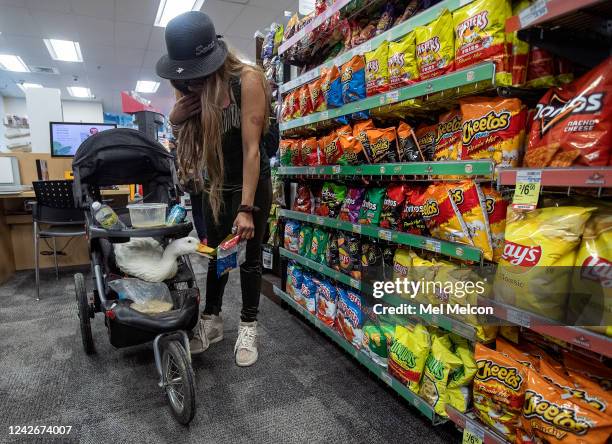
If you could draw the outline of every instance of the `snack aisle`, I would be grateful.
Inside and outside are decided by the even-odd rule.
[[[594,23],[593,13],[610,14],[609,2],[452,0],[438,1],[335,1],[319,1],[312,16],[292,18],[286,29],[275,29],[273,63],[299,65],[299,76],[277,84],[281,136],[277,177],[294,184],[294,196],[276,213],[286,273],[277,295],[436,424],[452,420],[471,442],[606,442],[612,431],[612,417],[609,412],[612,346],[610,335],[610,190],[612,182],[608,88],[612,85],[612,61],[599,48],[611,40],[597,29],[584,30],[577,42],[592,42],[593,50],[570,54],[557,37],[565,26],[573,31]],[[483,283],[484,292],[451,290],[392,290],[376,297],[374,284],[399,279]],[[544,403],[572,419],[562,425],[544,414]],[[449,305],[461,307],[461,314],[448,310]],[[422,312],[424,304],[439,310]]]

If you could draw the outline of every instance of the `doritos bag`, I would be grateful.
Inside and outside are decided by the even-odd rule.
[[[321,205],[319,215],[325,217],[336,218],[339,216],[340,208],[345,198],[347,190],[346,185],[333,183],[334,182],[325,182],[322,189]]]
[[[365,67],[365,58],[361,55],[356,55],[349,61],[342,65],[341,70],[342,96],[343,103],[349,103],[366,98]]]
[[[303,165],[308,166],[317,166],[321,164],[319,157],[319,151],[317,139],[313,137],[306,139],[302,140],[300,144],[301,148],[301,158]]]
[[[424,126],[420,126],[416,131],[416,136],[419,148],[425,161],[429,161],[433,160],[435,151],[438,124],[434,124],[432,125]]]
[[[299,90],[299,99],[300,113],[302,117],[311,114],[313,111],[313,105],[311,99],[310,91],[308,85],[303,85]]]
[[[321,73],[320,77],[321,81],[321,90],[325,98],[327,108],[337,108],[343,106],[342,95],[342,85],[340,77],[340,73],[336,65],[329,68],[321,68]]]
[[[512,99],[481,97],[475,97],[460,100],[462,117],[462,151],[460,159],[464,160],[473,159],[493,159],[496,165],[503,167],[514,167],[518,166],[520,151],[522,146],[525,133],[526,112],[519,99]]]
[[[452,198],[469,233],[471,239],[474,246],[481,248],[485,259],[492,260],[493,256],[491,236],[489,224],[485,212],[485,198],[477,184],[471,180],[466,180],[456,183],[452,183],[449,189],[449,194]]]
[[[414,187],[414,186],[407,190],[405,204],[402,210],[400,226],[399,231],[414,234],[428,236],[429,232],[423,217],[423,213],[425,190],[421,187]]]
[[[361,187],[352,187],[349,188],[340,210],[340,219],[346,221],[353,223],[358,223],[360,209],[362,205],[365,194],[365,188]]]
[[[509,0],[476,0],[456,10],[452,14],[455,33],[455,68],[459,69],[488,60],[494,61],[496,69],[496,79],[498,84],[510,85],[510,74],[507,70],[508,60],[505,31],[505,23],[507,18],[511,16],[511,8]]]
[[[385,188],[374,187],[367,189],[365,197],[359,215],[359,223],[366,225],[378,225],[380,220],[380,216],[385,193]]]
[[[380,227],[393,230],[400,230],[400,218],[406,197],[406,194],[408,190],[408,185],[401,183],[399,184],[391,184],[387,187],[380,218]]]
[[[310,92],[310,96],[312,107],[313,112],[319,112],[324,111],[328,108],[325,100],[325,96],[322,90],[322,84],[323,82],[321,78],[319,78],[308,84],[308,87]]]
[[[397,144],[397,136],[395,126],[383,129],[371,129],[366,132],[368,141],[367,145],[364,145],[364,152],[370,164],[371,163],[394,163],[398,161]]]
[[[416,162],[423,161],[423,156],[420,150],[416,136],[412,127],[403,121],[401,121],[397,129],[398,151],[399,162]]]
[[[418,72],[415,55],[415,35],[412,30],[398,42],[390,42],[388,49],[388,62],[389,84],[389,89],[395,89],[410,85],[418,81]]]
[[[433,160],[457,160],[461,151],[461,139],[462,117],[459,108],[440,115],[437,130]]]
[[[612,56],[570,84],[557,88],[550,89],[539,102],[532,122],[524,165],[530,167],[543,167],[547,166],[564,167],[575,165],[604,166],[609,164],[612,137],[610,111],[612,104],[608,91],[612,90]]]
[[[387,91],[389,87],[388,56],[388,51],[389,45],[387,41],[384,41],[373,51],[366,52],[365,56],[366,72],[366,92],[367,96],[370,96],[382,93]]]
[[[328,165],[334,165],[338,164],[338,162],[342,155],[342,150],[335,132],[333,132],[327,136],[322,137],[318,142],[320,151],[323,155],[324,163]]]
[[[423,80],[442,75],[454,69],[454,41],[453,22],[451,14],[448,9],[443,9],[438,17],[427,26],[419,26],[415,28],[416,44],[416,56],[420,80]]]
[[[462,220],[457,216],[448,192],[450,185],[442,183],[436,183],[429,186],[424,194],[423,212],[422,213],[424,221],[433,237],[447,241],[465,243],[463,244],[472,245],[467,229]]]
[[[508,201],[493,187],[489,185],[482,185],[481,188],[485,198],[485,206],[487,218],[491,236],[491,244],[493,252],[493,261],[498,263],[502,255],[505,242],[505,237],[506,215],[508,205]]]
[[[367,135],[367,131],[375,128],[373,121],[371,119],[357,122],[353,125],[353,135],[361,145],[361,149],[364,155],[369,162],[366,154],[369,149],[369,144]]]
[[[565,317],[567,298],[570,286],[571,268],[574,264],[577,251],[586,222],[595,208],[569,207],[551,207],[538,209],[526,213],[509,210],[507,215],[504,250],[497,269],[494,286],[496,299],[554,320],[563,321]]]
[[[422,374],[430,349],[430,336],[425,326],[419,324],[410,329],[400,325],[396,325],[394,341],[389,352],[389,358],[388,363],[389,373],[394,376],[411,390],[418,394]]]

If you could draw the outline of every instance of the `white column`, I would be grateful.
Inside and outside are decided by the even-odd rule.
[[[25,92],[27,112],[29,118],[32,144],[32,152],[50,153],[50,137],[49,122],[59,122],[63,121],[61,101],[60,97],[61,93],[59,89],[51,88],[28,88]]]

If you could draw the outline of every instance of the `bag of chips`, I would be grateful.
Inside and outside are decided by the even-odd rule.
[[[334,182],[325,182],[322,189],[321,207],[318,214],[325,217],[336,218],[339,216],[341,206],[345,198],[347,191],[346,185],[333,183]]]
[[[489,185],[482,185],[481,189],[485,199],[485,206],[487,219],[491,237],[491,245],[493,253],[493,261],[498,263],[502,255],[505,242],[505,237],[506,215],[508,205],[508,201],[493,187]]]
[[[337,287],[337,300],[336,327],[343,337],[357,349],[361,348],[363,332],[362,330],[363,320],[363,316],[361,302],[361,296],[351,290],[347,290],[341,287]]]
[[[397,136],[395,126],[383,129],[372,129],[366,131],[368,143],[364,147],[364,151],[369,163],[395,163],[398,161],[397,142]]]
[[[418,81],[418,72],[415,54],[415,32],[410,32],[398,42],[390,42],[388,49],[388,62],[389,84],[389,89],[395,89],[410,85]]]
[[[555,70],[554,57],[549,51],[535,46],[531,46],[529,52],[525,86],[529,88],[549,88],[555,86]]]
[[[503,168],[517,167],[525,133],[526,111],[519,99],[509,98],[474,97],[460,100],[462,119],[462,151],[460,159],[464,160],[473,159],[493,159],[496,164]]]
[[[574,379],[577,375],[592,381],[599,385],[603,390],[608,391],[612,390],[612,369],[599,361],[582,355],[579,356],[574,353],[564,349],[563,354],[563,364],[571,379]]]
[[[342,65],[341,70],[342,95],[343,103],[350,103],[366,98],[365,67],[365,59],[363,55],[355,55],[351,60]]]
[[[336,134],[337,133],[333,132],[328,135],[323,137],[318,140],[319,150],[326,165],[334,165],[338,164],[338,160],[341,158],[342,154],[341,148]]]
[[[458,160],[462,145],[461,139],[462,129],[462,118],[460,110],[456,109],[440,115],[435,143],[435,148],[433,156],[433,160]]]
[[[284,97],[282,104],[281,115],[281,121],[284,122],[288,121],[292,119],[293,109],[294,104],[293,104],[292,100],[294,100],[294,97],[291,92]]]
[[[455,210],[451,199],[448,192],[450,185],[443,183],[434,183],[427,188],[423,197],[424,201],[422,215],[431,235],[436,238],[452,242],[457,242],[469,245],[473,245],[466,226]]]
[[[334,232],[330,232],[326,250],[325,253],[325,264],[329,267],[337,271],[340,271],[340,263],[338,245],[338,235]]]
[[[376,29],[376,35],[379,35],[391,28],[394,22],[395,9],[392,2],[387,2],[383,10],[383,12],[378,22]]]
[[[309,187],[307,184],[302,183],[298,184],[292,210],[309,214],[313,214],[313,196]]]
[[[321,200],[322,188],[322,184],[317,182],[312,182],[310,188],[312,196],[313,206],[311,214],[320,214]]]
[[[313,105],[311,99],[309,87],[305,83],[299,90],[299,101],[300,113],[302,117],[309,115],[313,112]]]
[[[461,360],[462,365],[450,373],[447,387],[451,388],[463,386],[471,383],[477,370],[476,362],[474,358],[474,354],[470,347],[468,341],[464,338],[451,333],[450,338],[454,346],[453,351],[456,356]]]
[[[300,144],[301,158],[303,165],[308,166],[317,166],[321,164],[319,157],[319,153],[318,142],[316,138],[312,137],[307,139],[302,140]]]
[[[367,96],[370,96],[382,93],[387,91],[389,87],[388,56],[388,51],[389,45],[387,41],[384,41],[374,50],[365,53],[366,73],[366,92]]]
[[[339,135],[338,140],[342,154],[339,160],[338,160],[340,164],[353,165],[360,165],[367,162],[362,145],[356,138],[351,135]]]
[[[516,32],[514,32],[511,37],[512,51],[511,57],[512,81],[512,86],[523,86],[527,78],[527,68],[530,44],[520,39],[519,39]],[[524,9],[530,6],[530,0],[519,0],[513,7],[512,15],[518,16]]]
[[[418,147],[419,147],[423,157],[423,161],[429,161],[434,160],[434,156],[436,145],[436,140],[438,127],[437,123],[432,125],[420,126],[416,131],[415,135],[416,135]]]
[[[416,57],[420,80],[423,80],[442,75],[454,69],[454,41],[453,22],[451,14],[448,9],[443,9],[438,17],[427,26],[419,26],[415,28],[416,50]]]
[[[424,159],[419,147],[417,139],[412,127],[403,121],[401,121],[397,130],[398,154],[398,162],[416,162],[423,161]]]
[[[343,106],[342,95],[342,84],[339,69],[335,66],[327,68],[321,68],[321,72],[320,76],[321,82],[321,90],[325,98],[325,101],[327,108],[337,108]]]
[[[399,231],[419,235],[428,236],[429,232],[423,217],[423,212],[425,191],[422,187],[412,186],[406,192],[406,199],[400,217]]]
[[[306,255],[310,249],[311,241],[312,243],[313,229],[311,226],[305,224],[301,226],[299,233],[298,248],[298,254],[303,257],[306,257]]]
[[[307,272],[303,272],[303,279],[301,289],[301,299],[296,301],[301,305],[311,314],[315,314],[316,310],[316,293],[319,282],[313,275]]]
[[[310,250],[308,251],[307,258],[319,263],[325,263],[326,256],[325,255],[327,247],[329,236],[328,232],[320,228],[315,228],[313,231],[312,241],[310,245]]]
[[[409,187],[405,184],[401,183],[399,184],[392,184],[387,187],[380,218],[380,227],[399,231],[400,228],[401,214]]]
[[[411,278],[410,273],[412,269],[412,259],[413,257],[410,250],[404,247],[400,247],[395,250],[393,257],[393,265],[392,278],[387,280],[393,280],[400,279],[403,283],[404,279],[408,280]],[[402,296],[403,292],[401,290],[398,295]]]
[[[369,149],[369,143],[367,133],[368,130],[376,129],[373,122],[370,118],[369,120],[357,122],[353,125],[353,135],[361,145],[361,150],[365,157],[366,155],[366,159],[369,163],[369,159],[366,154]]]
[[[395,331],[395,327],[393,325],[385,323],[376,324],[371,322],[366,322],[363,327],[363,333],[362,348],[370,357],[374,362],[383,367],[387,368],[388,354],[388,347],[392,344]]]
[[[286,292],[297,302],[301,299],[301,287],[303,279],[303,273],[301,269],[298,265],[293,262],[290,262],[287,268]]]
[[[528,146],[524,161],[526,167],[543,167],[547,166],[564,167],[575,165],[598,166],[608,165],[610,158],[610,147],[612,143],[612,134],[610,114],[612,103],[608,91],[612,90],[612,56],[570,84],[549,90],[538,103],[531,127]]]
[[[457,183],[452,183],[448,191],[453,201],[468,232],[474,246],[482,249],[483,257],[487,260],[493,260],[493,256],[491,234],[485,207],[486,205],[484,196],[477,183],[471,180],[465,180]]]
[[[595,208],[571,207],[548,207],[526,212],[516,212],[510,209],[507,216],[504,248],[495,277],[494,290],[496,299],[554,320],[563,321],[565,317],[568,292],[570,287],[571,269],[575,262],[576,254],[585,225]]]
[[[292,153],[293,147],[297,141],[294,139],[281,139],[279,145],[279,159],[281,166],[291,166],[292,157]]]
[[[384,280],[383,263],[382,249],[377,241],[373,239],[369,239],[361,243],[361,277],[364,282],[371,282]]]
[[[512,359],[477,342],[475,346],[475,358],[478,369],[473,380],[474,413],[480,420],[496,429],[510,441],[514,442],[517,431],[520,427],[520,418],[527,384],[525,367]]]
[[[388,369],[390,374],[397,378],[402,383],[415,393],[419,392],[421,378],[423,371],[430,349],[430,336],[427,328],[422,325],[418,324],[411,329],[400,325],[396,325],[393,343],[389,351]]]
[[[342,232],[338,236],[338,247],[340,271],[345,274],[357,279],[361,279],[361,245],[358,237],[351,234]]]
[[[455,33],[455,68],[459,69],[489,60],[495,62],[496,84],[510,85],[510,74],[507,69],[509,56],[506,43],[505,27],[506,19],[512,15],[510,2],[506,0],[476,0],[456,10],[452,14]]]
[[[508,357],[519,363],[527,368],[531,368],[538,369],[540,360],[537,356],[532,356],[527,352],[523,350],[519,349],[511,343],[497,336],[496,341],[496,351],[503,354]]]
[[[301,151],[302,139],[295,139],[293,144],[291,145],[289,150],[290,156],[290,164],[294,166],[300,166],[304,164],[301,155]]]
[[[288,220],[285,224],[284,235],[284,248],[292,252],[297,254],[299,251],[299,241],[300,223],[296,221],[292,220]]]
[[[312,106],[313,112],[319,112],[327,110],[327,105],[325,100],[325,96],[322,90],[322,85],[323,81],[321,77],[308,84]]]
[[[353,223],[358,223],[360,210],[365,196],[365,188],[361,187],[353,187],[349,188],[340,210],[339,219]]]
[[[335,286],[328,281],[324,279],[319,281],[316,292],[316,316],[326,325],[330,327],[334,326],[336,315],[336,310],[337,292]]]
[[[359,213],[359,223],[366,225],[378,225],[380,221],[380,217],[385,193],[385,188],[374,187],[367,189],[363,203]]]

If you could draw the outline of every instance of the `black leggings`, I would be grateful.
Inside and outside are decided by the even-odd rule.
[[[203,202],[204,198],[203,194],[190,194],[191,203],[192,207],[192,215],[195,228],[200,241],[207,239],[207,235],[206,222],[204,218],[203,207]]]
[[[270,178],[262,178],[258,184],[254,200],[254,206],[259,207],[260,211],[253,213],[254,231],[254,237],[247,242],[246,249],[246,260],[240,268],[240,275],[242,298],[241,320],[245,322],[255,321],[257,317],[260,296],[262,267],[261,260],[261,248],[272,200],[272,187]],[[242,199],[242,188],[237,188],[230,191],[224,191],[222,196],[223,202],[218,225],[214,221],[208,198],[203,198],[203,210],[208,234],[208,245],[215,249],[231,231]],[[228,273],[218,278],[216,272],[216,260],[210,260],[208,270],[206,286],[206,299],[204,313],[218,315],[221,311],[224,289],[228,279]]]

